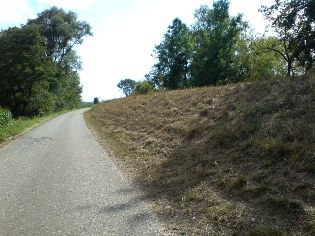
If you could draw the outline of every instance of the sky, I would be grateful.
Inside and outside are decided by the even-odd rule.
[[[168,27],[177,16],[188,25],[192,25],[194,21],[194,11],[202,5],[212,6],[213,0],[97,0],[10,0],[1,2],[0,15],[0,29],[6,29],[13,26],[19,26],[26,23],[28,19],[36,18],[37,14],[53,6],[76,12],[80,21],[85,21],[91,25],[94,36],[85,38],[83,44],[76,47],[77,53],[81,58],[83,68],[80,72],[81,83],[83,87],[82,101],[93,101],[95,96],[102,100],[108,100],[124,96],[117,86],[120,80],[128,78],[137,81],[144,80],[144,74],[148,74],[155,61],[152,55],[155,46],[161,43]],[[258,11],[261,5],[272,5],[275,0],[230,0],[230,13],[232,17],[240,13],[243,14],[243,20],[247,21],[258,34],[263,32],[267,23]]]

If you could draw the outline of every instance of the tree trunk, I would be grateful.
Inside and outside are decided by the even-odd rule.
[[[292,68],[292,61],[290,60],[288,60],[287,76],[288,74],[289,78],[291,76]]]

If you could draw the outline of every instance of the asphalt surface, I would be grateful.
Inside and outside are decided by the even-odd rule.
[[[82,116],[84,109],[59,116],[41,125],[11,142],[0,150],[0,235],[42,235],[133,235],[166,235],[162,225],[151,212],[147,202],[141,194],[125,180],[123,176],[96,141],[86,126]]]

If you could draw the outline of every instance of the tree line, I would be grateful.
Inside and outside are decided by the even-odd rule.
[[[53,7],[38,14],[36,18],[28,20],[26,24],[19,27],[11,27],[0,32],[0,107],[4,107],[9,108],[15,117],[24,116],[33,116],[46,114],[55,111],[77,107],[81,101],[81,95],[82,89],[80,85],[80,80],[78,72],[82,66],[74,48],[75,45],[82,44],[84,36],[92,35],[90,24],[78,20],[75,12],[67,12],[57,7]]]
[[[141,94],[140,86],[144,83],[151,85],[149,90],[170,89],[181,89],[185,88],[215,85],[222,85],[241,81],[256,80],[263,80],[283,76],[290,76],[305,73],[314,68],[315,50],[315,0],[276,0],[272,6],[262,6],[260,10],[265,19],[269,21],[273,36],[268,37],[254,35],[247,22],[243,21],[242,15],[230,16],[229,11],[230,4],[228,0],[216,0],[211,7],[204,5],[195,11],[195,23],[189,27],[178,18],[174,19],[164,36],[162,42],[154,48],[154,56],[157,62],[146,76],[144,81],[136,83],[130,79],[121,80],[117,86],[128,96],[132,94]]]

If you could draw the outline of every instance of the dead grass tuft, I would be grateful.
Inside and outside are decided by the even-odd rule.
[[[156,211],[160,217],[170,223],[177,234],[198,235],[312,235],[315,231],[314,215],[315,193],[315,115],[315,81],[313,74],[301,77],[261,82],[235,84],[221,87],[214,87],[155,93],[148,95],[131,97],[106,102],[92,108],[85,116],[92,126],[116,154],[117,159],[131,174],[133,181],[141,187],[151,199],[156,202]]]

